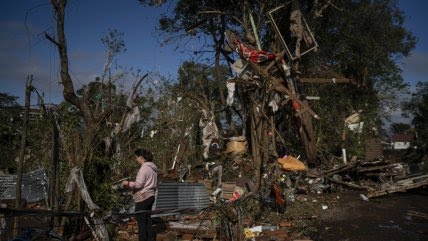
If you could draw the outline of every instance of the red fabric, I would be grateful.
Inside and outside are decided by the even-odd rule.
[[[245,59],[250,61],[254,63],[259,63],[267,60],[271,60],[275,58],[278,55],[271,53],[269,53],[265,51],[252,49],[248,47],[239,40],[236,40],[236,45],[239,51],[237,52],[242,52],[242,54]]]
[[[238,192],[234,192],[232,196],[229,200],[231,202],[233,202],[240,198],[240,194]]]
[[[296,111],[300,110],[300,106],[298,102],[294,101],[293,102],[293,107]]]

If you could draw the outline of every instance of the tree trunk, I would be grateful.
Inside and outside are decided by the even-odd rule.
[[[269,144],[269,139],[267,133],[268,119],[264,118],[263,113],[264,112],[263,107],[265,103],[264,95],[257,92],[253,94],[253,101],[251,101],[250,125],[251,127],[250,131],[251,147],[251,151],[253,160],[255,181],[255,191],[259,190],[261,186],[262,165],[266,162],[269,156],[268,148]],[[254,98],[256,95],[261,96],[258,98]],[[258,100],[256,104],[256,99]]]
[[[52,155],[50,167],[50,171],[49,196],[49,200],[50,208],[53,210],[57,210],[58,206],[56,200],[58,193],[56,192],[57,188],[56,184],[57,184],[58,165],[59,163],[59,132],[58,128],[56,124],[56,118],[54,114],[55,113],[51,113],[52,129]]]
[[[304,112],[301,116],[302,126],[299,131],[299,133],[303,142],[305,146],[306,153],[308,164],[310,164],[315,165],[317,160],[317,154],[316,143],[315,132],[312,123],[312,118],[308,112]],[[303,100],[302,102],[307,105],[307,100]]]

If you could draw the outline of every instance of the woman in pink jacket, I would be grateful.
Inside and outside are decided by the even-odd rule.
[[[138,224],[139,241],[150,241],[154,240],[154,237],[152,229],[152,223],[150,211],[151,211],[155,200],[155,194],[157,187],[157,180],[158,170],[156,166],[153,162],[153,156],[151,152],[141,148],[134,151],[135,156],[135,160],[141,165],[134,182],[130,181],[123,181],[122,186],[133,190],[134,196],[136,217]]]

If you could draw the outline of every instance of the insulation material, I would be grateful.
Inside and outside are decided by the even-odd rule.
[[[229,139],[231,140],[227,143],[226,152],[227,154],[231,154],[236,155],[244,153],[247,151],[247,142],[244,136],[239,136],[237,137],[233,137]]]
[[[352,114],[345,119],[345,123],[349,125],[350,124],[355,124],[359,122],[360,122],[360,116],[358,112],[356,112]]]
[[[352,114],[345,119],[345,124],[348,128],[350,130],[357,133],[362,133],[364,123],[361,119],[359,112],[356,112]]]
[[[281,166],[283,170],[290,171],[306,171],[306,168],[305,164],[296,158],[292,156],[286,156],[282,158],[278,158],[278,162]]]

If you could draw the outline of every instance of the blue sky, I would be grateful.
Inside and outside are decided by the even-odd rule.
[[[180,49],[185,51],[178,53],[173,50],[174,46],[167,45],[161,46],[156,33],[155,27],[161,14],[172,11],[172,7],[167,4],[159,8],[145,8],[135,0],[116,1],[108,0],[70,0],[66,17],[66,31],[70,61],[71,74],[76,82],[76,88],[93,80],[101,75],[106,56],[106,50],[100,40],[110,29],[116,29],[124,33],[124,38],[127,49],[125,53],[119,55],[116,63],[127,68],[133,68],[132,72],[136,73],[138,69],[143,73],[157,70],[165,76],[175,76],[181,62],[192,58],[192,43],[182,44]],[[17,0],[3,2],[0,12],[0,92],[5,92],[20,97],[19,103],[23,103],[27,74],[33,74],[35,87],[45,94],[45,101],[57,103],[62,100],[62,87],[59,83],[59,64],[57,51],[53,45],[45,39],[44,32],[54,34],[55,22],[49,0]],[[418,42],[410,57],[403,60],[403,75],[405,80],[413,84],[419,81],[427,81],[428,71],[428,33],[426,25],[428,21],[428,0],[416,0],[410,1],[400,0],[399,5],[407,17],[404,25],[417,36]],[[131,85],[135,78],[130,76],[124,85]]]
[[[136,74],[139,69],[142,73],[159,71],[164,76],[176,75],[180,63],[187,59],[191,58],[190,52],[177,53],[173,51],[174,46],[165,45],[161,46],[155,28],[162,13],[173,10],[170,6],[165,5],[161,8],[144,8],[137,0],[115,1],[104,1],[70,0],[66,14],[66,33],[70,63],[71,74],[77,88],[101,75],[106,58],[106,49],[100,40],[109,30],[116,29],[124,34],[124,39],[127,51],[118,55],[113,66],[120,65],[127,69],[133,68],[132,73]],[[44,36],[44,32],[54,35],[55,23],[53,12],[48,0],[18,0],[3,3],[0,12],[0,74],[1,92],[5,92],[21,97],[19,102],[23,103],[23,96],[25,92],[25,84],[28,74],[33,74],[35,87],[45,94],[45,102],[57,102],[62,100],[62,87],[59,83],[59,63],[57,50]],[[130,74],[124,85],[130,86],[136,78]]]
[[[416,83],[418,81],[424,82],[428,81],[428,29],[427,25],[428,21],[428,1],[422,0],[400,0],[399,3],[400,8],[404,11],[406,16],[405,23],[406,28],[412,32],[418,39],[416,47],[409,58],[405,59],[403,66],[403,75],[404,79],[412,84]]]

